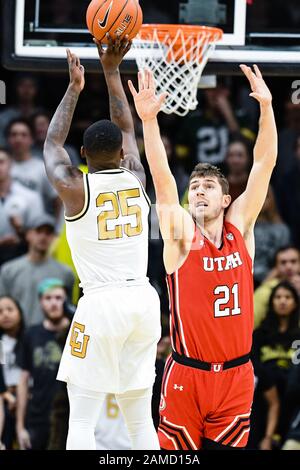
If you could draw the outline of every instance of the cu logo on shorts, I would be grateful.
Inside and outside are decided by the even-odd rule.
[[[74,321],[71,333],[70,343],[71,349],[71,354],[74,356],[81,358],[85,358],[86,356],[88,342],[90,338],[90,336],[84,334],[85,330],[85,325],[75,322]],[[82,341],[80,338],[79,340],[79,335],[82,336]]]

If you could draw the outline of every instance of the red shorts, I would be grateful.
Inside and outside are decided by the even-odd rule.
[[[161,448],[173,450],[196,450],[202,448],[202,442],[204,438],[217,442],[218,444],[235,447],[246,447],[250,428],[250,415],[254,390],[254,376],[252,364],[250,361],[245,364],[219,372],[205,371],[177,363],[170,356],[166,362],[162,386],[162,391],[160,407],[160,422],[158,433]]]

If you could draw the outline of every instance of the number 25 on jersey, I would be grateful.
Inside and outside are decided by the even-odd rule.
[[[129,204],[131,198],[140,198],[140,189],[138,188],[133,189],[118,191],[117,194],[112,192],[100,194],[97,198],[96,203],[99,208],[104,206],[109,202],[111,203],[112,209],[102,211],[98,217],[98,236],[99,240],[111,240],[123,238],[124,234],[129,237],[140,235],[143,231],[142,220],[142,214],[141,207],[136,204],[134,205]],[[108,227],[109,220],[112,225],[122,214],[123,217],[134,216],[135,220],[134,224],[132,219],[131,223],[115,224],[113,229]]]

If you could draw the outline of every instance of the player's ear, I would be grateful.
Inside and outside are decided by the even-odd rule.
[[[86,159],[86,155],[85,150],[83,146],[81,146],[80,153],[82,158],[85,159]]]
[[[125,157],[123,147],[120,152],[120,157],[121,161],[124,160]]]
[[[231,196],[228,194],[223,196],[224,209],[226,208],[230,205],[232,197],[231,199]]]

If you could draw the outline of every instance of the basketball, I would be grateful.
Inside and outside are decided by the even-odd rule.
[[[133,39],[138,33],[143,21],[143,16],[141,8],[137,0],[92,0],[87,10],[86,17],[87,25],[90,32],[94,37],[103,43],[107,43],[106,33],[110,33],[111,37],[114,39],[118,33],[121,38],[128,34],[129,39]]]

